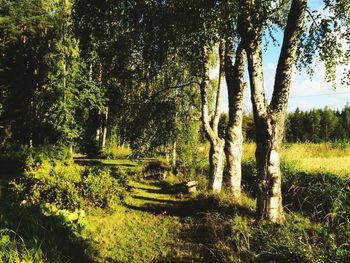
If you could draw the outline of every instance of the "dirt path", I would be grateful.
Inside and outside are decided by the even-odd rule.
[[[160,182],[155,181],[133,182],[130,183],[129,195],[126,198],[123,203],[116,207],[115,211],[109,214],[101,210],[88,211],[86,227],[83,235],[89,244],[90,255],[96,262],[198,262],[198,255],[196,255],[196,245],[190,242],[186,237],[185,233],[189,231],[191,218],[184,216],[184,206],[187,200],[184,195],[171,192],[167,187],[163,186]]]

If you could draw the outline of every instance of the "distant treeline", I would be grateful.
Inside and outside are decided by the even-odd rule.
[[[327,141],[350,141],[350,104],[348,104],[341,110],[333,110],[328,107],[321,109],[314,109],[307,111],[303,111],[298,108],[293,112],[288,113],[287,117],[285,135],[285,142],[313,142],[315,143]],[[246,141],[255,141],[255,130],[253,118],[253,114],[249,113],[244,115],[243,130]],[[223,136],[228,118],[228,114],[223,114],[221,120],[220,127],[222,137]]]

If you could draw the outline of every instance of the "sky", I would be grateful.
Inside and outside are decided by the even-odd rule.
[[[306,72],[306,70],[298,71],[294,68],[292,76],[289,100],[288,111],[293,111],[297,108],[304,110],[309,110],[313,108],[323,108],[327,106],[333,109],[341,109],[348,103],[350,103],[350,86],[344,85],[341,82],[343,70],[348,68],[342,66],[337,68],[337,78],[335,84],[335,88],[325,80],[325,69],[323,64],[317,61],[311,66],[315,73],[310,77]],[[266,96],[268,103],[271,99],[275,73],[280,51],[280,45],[275,46],[272,41],[268,41],[267,48],[263,53],[263,68]],[[245,92],[244,111],[251,111],[249,84]],[[225,83],[223,98],[222,110],[226,112],[228,111],[227,88]],[[319,0],[311,0],[308,5],[313,9],[322,10],[322,6]],[[275,38],[278,40],[279,44],[282,42],[283,34],[281,31],[276,33]],[[213,70],[211,75],[217,75],[218,68]],[[245,80],[249,83],[248,75],[246,73]]]

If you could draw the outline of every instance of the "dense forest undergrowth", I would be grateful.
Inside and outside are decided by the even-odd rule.
[[[287,220],[283,226],[262,221],[256,221],[254,195],[255,166],[252,155],[254,146],[246,143],[243,165],[243,186],[245,193],[240,204],[236,202],[229,193],[208,194],[206,190],[207,185],[205,156],[191,167],[183,167],[174,171],[165,160],[153,158],[135,159],[120,154],[118,159],[87,159],[79,157],[73,160],[68,151],[55,147],[51,150],[29,151],[16,156],[12,153],[12,168],[10,155],[2,155],[1,183],[0,258],[2,262],[348,262],[350,254],[350,230],[349,226],[350,210],[350,186],[348,161],[350,148],[331,145],[297,144],[285,146],[282,166],[284,177],[282,186]],[[182,183],[196,179],[199,183],[197,192],[188,194]],[[17,169],[20,164],[25,170]],[[54,151],[56,158],[51,157]]]

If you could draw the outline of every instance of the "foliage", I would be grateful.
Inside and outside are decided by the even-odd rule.
[[[81,207],[88,203],[94,206],[101,207],[112,207],[122,196],[123,191],[120,189],[120,185],[125,185],[125,177],[121,172],[117,172],[119,177],[118,180],[112,177],[110,170],[102,170],[84,169],[77,165],[66,165],[57,161],[53,166],[49,162],[44,162],[38,167],[28,169],[25,173],[23,177],[11,182],[11,188],[17,195],[23,206],[43,205],[47,203],[53,205],[59,209],[68,209],[72,211]]]
[[[101,158],[112,159],[124,159],[130,157],[132,154],[132,152],[130,148],[128,147],[122,147],[118,146],[115,144],[109,144],[101,151],[100,156]]]
[[[349,258],[347,247],[348,247],[347,241],[341,237],[342,234],[339,229],[334,232],[326,226],[319,224],[310,222],[308,219],[296,214],[287,214],[287,222],[283,225],[273,224],[266,222],[256,222],[252,216],[254,207],[250,207],[251,215],[243,208],[247,206],[244,200],[241,211],[233,217],[226,212],[207,212],[202,214],[194,230],[194,240],[203,244],[203,248],[201,252],[204,262],[268,262],[272,261],[277,262],[346,262]]]
[[[289,113],[287,118],[286,141],[289,142],[312,142],[317,143],[323,141],[348,141],[350,137],[349,130],[349,125],[348,121],[350,120],[348,117],[350,109],[347,104],[341,111],[333,110],[327,107],[323,109],[313,109],[309,111],[301,111],[297,108],[294,113]]]
[[[68,166],[57,162],[53,167],[48,163],[44,163],[38,168],[32,168],[27,171],[22,178],[12,182],[12,189],[18,196],[19,200],[22,200],[21,204],[28,206],[50,203],[57,205],[57,207],[62,208],[74,209],[81,206],[82,200],[80,189],[81,179],[80,172],[80,168],[74,165]]]
[[[33,262],[42,260],[43,256],[40,247],[30,249],[26,245],[23,239],[16,234],[15,232],[10,229],[0,229],[0,262],[7,262],[11,263],[18,262]]]
[[[1,171],[11,173],[15,172],[20,173],[27,169],[34,169],[41,166],[44,163],[53,165],[57,162],[68,164],[72,163],[72,157],[71,150],[65,146],[53,145],[44,145],[42,146],[33,148],[29,148],[26,146],[21,147],[18,149],[9,149],[3,153],[0,154]]]
[[[122,181],[125,185],[125,177],[121,176],[119,171],[119,181],[112,176],[109,170],[103,170],[97,171],[92,170],[88,170],[84,173],[88,175],[83,176],[82,181],[82,196],[92,204],[99,207],[104,208],[112,208],[122,197],[124,190],[119,186]]]
[[[350,106],[346,105],[342,110],[333,110],[328,107],[321,109],[312,109],[307,111],[303,111],[298,108],[293,112],[287,113],[286,127],[284,139],[285,143],[310,142],[314,143],[329,142],[342,143],[346,144],[350,138]],[[252,113],[244,113],[243,124],[243,133],[246,142],[255,141],[255,127]],[[228,122],[226,115],[224,113],[220,121],[220,133],[223,134]]]

